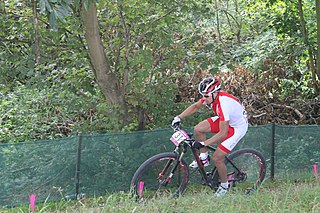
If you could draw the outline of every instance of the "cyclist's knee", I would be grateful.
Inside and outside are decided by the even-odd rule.
[[[220,163],[224,162],[224,157],[222,156],[217,155],[213,155],[212,157],[214,162],[216,163]]]
[[[218,148],[214,153],[212,157],[214,161],[214,162],[218,163],[222,163],[224,162],[224,158],[226,154],[227,153],[225,153]]]
[[[199,134],[200,132],[200,134],[205,132],[202,131],[202,127],[199,125],[201,124],[197,124],[194,128],[194,134]]]
[[[197,124],[194,128],[194,136],[196,140],[200,140],[202,141],[206,139],[205,132],[204,132],[202,127],[198,125]]]
[[[194,128],[195,135],[197,133],[203,134],[207,132],[210,132],[210,125],[208,121],[206,120],[203,121],[197,124]]]

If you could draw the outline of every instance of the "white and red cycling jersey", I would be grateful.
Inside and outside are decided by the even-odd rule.
[[[211,107],[214,112],[219,118],[220,121],[229,121],[230,126],[233,127],[240,127],[244,125],[248,125],[247,122],[247,113],[242,105],[237,98],[227,92],[221,91],[211,105]],[[200,99],[201,103],[205,104],[204,99],[203,97],[202,99]]]
[[[214,112],[216,116],[207,119],[210,124],[212,133],[216,133],[219,132],[219,121],[229,121],[229,128],[227,137],[223,141],[218,147],[224,151],[228,153],[231,151],[244,135],[245,135],[248,128],[247,113],[245,109],[238,99],[232,95],[224,91],[220,91],[214,101],[210,106]],[[206,104],[204,98],[199,100],[202,104]]]

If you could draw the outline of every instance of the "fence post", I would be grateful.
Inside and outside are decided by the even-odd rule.
[[[273,122],[272,127],[272,143],[271,158],[271,180],[274,180],[275,168],[275,125]]]
[[[80,169],[81,153],[82,138],[81,134],[78,138],[77,149],[77,160],[76,165],[75,182],[75,196],[77,197],[79,193],[80,181]]]

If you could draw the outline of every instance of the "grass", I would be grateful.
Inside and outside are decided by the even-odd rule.
[[[268,181],[263,183],[261,187],[256,192],[251,195],[245,195],[235,189],[231,190],[224,198],[215,198],[209,187],[188,187],[186,193],[182,196],[176,199],[169,199],[163,198],[149,202],[146,204],[139,204],[135,202],[130,198],[128,193],[119,193],[113,194],[103,197],[87,198],[77,201],[66,201],[38,204],[36,206],[36,212],[66,212],[89,213],[101,212],[124,213],[157,212],[162,213],[166,212],[170,213],[175,212],[188,213],[198,212],[196,213],[215,212],[227,213],[242,212],[246,213],[251,212],[303,212],[320,213],[320,188],[319,184],[312,181],[278,181],[274,182]],[[22,206],[11,209],[0,209],[0,213],[30,212],[29,206]]]

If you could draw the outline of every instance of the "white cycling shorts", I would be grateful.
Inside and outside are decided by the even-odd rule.
[[[229,153],[245,135],[248,129],[248,124],[247,124],[240,127],[233,127],[229,126],[228,133],[228,134],[218,146],[221,150],[227,153]],[[220,121],[218,116],[216,116],[214,117],[208,118],[207,121],[209,122],[211,129],[211,133],[218,133],[219,131],[219,123]]]

